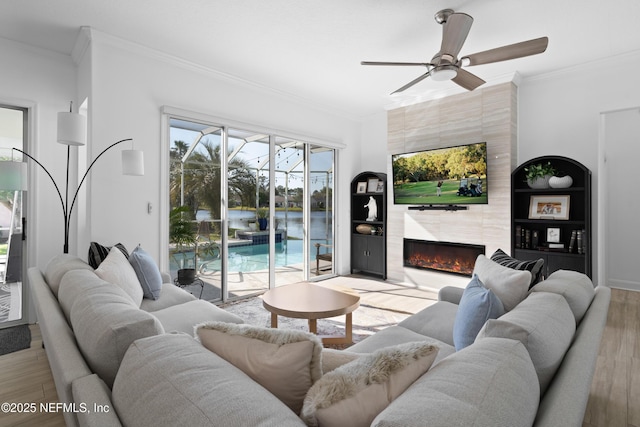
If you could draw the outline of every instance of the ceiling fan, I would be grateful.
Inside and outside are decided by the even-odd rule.
[[[360,65],[405,66],[423,66],[427,68],[427,72],[393,92],[392,94],[401,92],[429,77],[437,81],[451,80],[460,86],[471,91],[485,83],[483,79],[463,69],[462,67],[492,63],[534,55],[545,51],[548,44],[548,37],[543,37],[492,49],[457,58],[469,32],[474,18],[464,13],[456,13],[451,9],[445,9],[436,13],[434,17],[437,23],[443,25],[443,35],[440,51],[428,62],[415,63],[411,62],[386,62],[362,61]]]

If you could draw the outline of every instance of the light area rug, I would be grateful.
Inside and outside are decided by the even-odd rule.
[[[389,326],[393,326],[407,318],[410,314],[368,306],[362,303],[352,314],[352,327],[353,343],[358,342]],[[246,300],[219,305],[221,308],[239,316],[248,324],[264,327],[271,327],[271,314],[263,306],[261,297],[254,297]],[[318,335],[336,336],[345,334],[345,315],[324,319],[318,319],[317,324]],[[308,321],[304,319],[298,319],[278,316],[278,327],[282,328],[308,331]]]

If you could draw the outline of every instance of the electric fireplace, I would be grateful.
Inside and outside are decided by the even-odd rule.
[[[404,238],[403,241],[403,254],[404,266],[413,268],[438,271],[443,272],[471,277],[477,256],[485,253],[485,245],[480,245],[411,239]]]

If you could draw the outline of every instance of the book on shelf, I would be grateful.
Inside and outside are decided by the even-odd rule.
[[[581,230],[577,230],[576,235],[576,241],[578,255],[583,253],[583,231]]]
[[[573,230],[571,234],[568,252],[573,252],[576,242],[577,234],[577,230]]]
[[[536,250],[539,244],[539,231],[537,230],[532,230],[531,243],[531,248]]]
[[[516,226],[515,237],[515,248],[522,248],[522,226],[518,225]]]
[[[557,243],[551,242],[547,244],[548,248],[553,249],[564,249],[565,246],[564,243]]]

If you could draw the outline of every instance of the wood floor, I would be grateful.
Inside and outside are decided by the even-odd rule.
[[[589,401],[584,420],[583,427],[640,427],[640,292],[634,292],[612,289],[612,299],[609,309],[607,323],[602,340],[594,379],[592,385]]]
[[[602,341],[589,401],[582,427],[640,427],[640,293],[614,289],[607,322]],[[0,402],[28,403],[57,402],[57,396],[46,355],[43,349],[39,327],[31,324],[32,338],[31,348],[0,357]],[[433,293],[399,287],[388,283],[362,280],[355,286],[363,296],[363,300],[382,301],[389,305],[402,306],[412,312],[432,303],[434,297]],[[62,413],[46,413],[38,411],[34,414],[7,414],[0,412],[0,426],[65,426]]]
[[[38,324],[29,326],[31,331],[32,339],[30,348],[9,354],[0,357],[0,403],[8,402],[12,403],[29,404],[35,403],[37,407],[35,413],[6,413],[0,410],[0,426],[7,427],[12,426],[66,426],[62,413],[48,412],[42,412],[39,407],[40,403],[59,402],[46,354],[42,346],[42,338]]]

